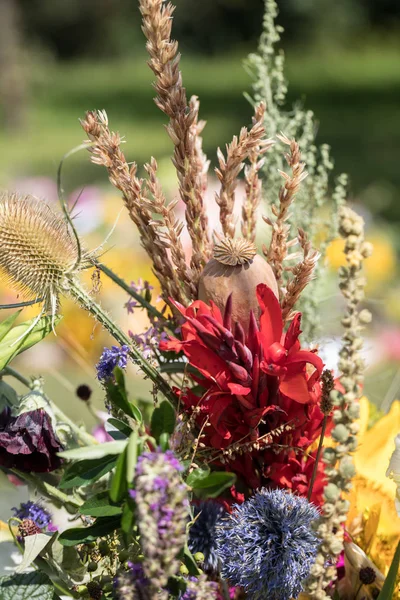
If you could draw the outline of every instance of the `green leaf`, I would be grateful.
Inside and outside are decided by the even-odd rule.
[[[174,408],[172,406],[169,402],[164,400],[161,403],[153,412],[151,420],[151,433],[158,441],[161,434],[165,433],[172,434],[174,430],[176,417]]]
[[[111,403],[122,410],[124,413],[133,418],[135,418],[131,403],[128,400],[125,384],[125,379],[123,371],[118,367],[116,367],[113,372],[115,380],[110,379],[106,384],[106,388],[107,396]]]
[[[124,421],[112,417],[107,420],[105,424],[105,428],[107,432],[113,437],[118,431],[119,434],[124,436],[124,439],[129,437],[132,431],[132,430]],[[109,427],[111,425],[114,430]],[[118,439],[123,439],[119,437]],[[116,439],[118,438],[113,438]]]
[[[126,478],[126,481],[129,486],[132,482],[134,477],[137,460],[138,454],[138,441],[139,439],[137,431],[133,431],[129,439],[127,450]]]
[[[123,511],[121,522],[121,527],[124,537],[126,544],[128,545],[131,538],[135,520],[134,508],[134,504],[129,500],[124,504]]]
[[[79,509],[81,514],[96,517],[102,517],[118,515],[122,513],[122,509],[120,505],[113,504],[110,499],[108,491],[104,491],[97,494],[85,502]]]
[[[127,493],[127,483],[126,479],[127,465],[127,447],[117,460],[115,472],[112,478],[111,483],[109,494],[112,501],[117,502],[121,501]]]
[[[14,405],[18,404],[18,396],[15,390],[8,384],[4,380],[0,380],[0,414],[4,409],[4,408],[8,406],[10,407]]]
[[[58,538],[60,543],[65,546],[74,546],[78,544],[96,541],[100,537],[107,535],[119,528],[120,524],[120,516],[115,516],[113,517],[99,517],[94,524],[88,527],[72,528],[64,531]]]
[[[390,567],[381,591],[378,597],[378,600],[392,600],[394,597],[396,582],[399,571],[400,561],[400,542],[399,542]]]
[[[118,441],[109,442],[87,446],[64,451],[57,454],[63,458],[73,460],[92,460],[101,458],[112,455],[118,455],[123,452],[127,445],[127,440],[121,440]]]
[[[159,444],[163,452],[167,451],[169,448],[169,446],[170,434],[166,433],[162,433],[160,436],[159,440]]]
[[[6,319],[0,323],[0,342],[2,341],[5,336],[12,328],[15,321],[19,315],[22,311],[22,308],[11,315]]]
[[[130,402],[131,410],[132,408],[133,415],[136,421],[141,424],[143,423],[143,418],[142,413],[138,406]]]
[[[0,371],[16,356],[39,342],[52,331],[52,316],[44,316],[38,321],[28,334],[24,337],[27,332],[32,325],[36,318],[17,325],[8,331],[3,337],[0,342]],[[62,316],[55,316],[55,325],[61,320]]]
[[[210,470],[209,466],[204,468],[198,468],[192,471],[188,476],[186,480],[187,485],[193,488],[193,489],[196,488],[198,482],[200,482],[207,478],[210,474]]]
[[[225,489],[230,487],[235,483],[236,477],[233,473],[215,471],[210,473],[207,477],[201,478],[194,483],[193,490],[195,491],[196,495],[202,498],[214,498],[219,496]],[[193,472],[188,478],[187,483],[190,478],[195,472]]]
[[[16,567],[15,572],[17,573],[21,573],[27,569],[31,564],[39,555],[54,537],[54,536],[46,534],[40,533],[33,535],[27,536],[24,540],[24,553],[22,562]],[[57,532],[55,535],[57,536]]]
[[[55,591],[52,583],[49,577],[45,574],[35,570],[34,572],[14,575],[0,578],[0,596],[1,600],[53,600]]]
[[[106,456],[99,459],[79,461],[69,466],[67,470],[64,473],[59,486],[60,489],[66,489],[88,485],[96,481],[113,469],[118,458],[114,455]]]

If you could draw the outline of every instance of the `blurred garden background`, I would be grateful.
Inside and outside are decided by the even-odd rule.
[[[289,85],[288,108],[297,101],[315,113],[318,124],[316,142],[330,144],[337,174],[346,171],[350,178],[350,197],[367,222],[367,238],[374,244],[375,252],[367,262],[368,305],[375,317],[366,345],[367,373],[365,392],[377,409],[387,413],[393,400],[400,396],[400,279],[397,259],[400,249],[400,3],[395,0],[280,0],[278,21],[285,29],[281,42],[286,58],[286,75]],[[172,144],[163,126],[167,121],[153,103],[152,76],[148,66],[136,0],[0,0],[0,187],[33,194],[57,204],[56,172],[62,156],[85,139],[79,121],[89,109],[106,109],[111,127],[124,135],[126,157],[140,166],[153,155],[159,163],[161,179],[170,199],[177,195],[177,179],[170,160]],[[181,43],[183,79],[189,95],[198,94],[201,105],[200,116],[208,122],[204,132],[204,148],[214,168],[216,160],[216,147],[227,144],[242,126],[250,123],[252,110],[243,93],[251,91],[251,79],[242,62],[256,47],[262,26],[263,0],[178,0],[173,34]],[[140,278],[154,282],[151,268],[133,227],[103,169],[90,163],[87,151],[74,153],[63,166],[64,195],[72,202],[81,194],[76,224],[89,249],[100,245],[116,223],[103,260],[129,283]],[[94,365],[110,339],[79,309],[65,300],[63,321],[57,330],[57,339],[52,335],[14,362],[25,375],[44,375],[47,390],[69,415],[94,427],[95,417],[74,394],[77,384],[85,383],[93,387],[93,408],[103,410],[102,390],[96,383]],[[334,366],[340,326],[336,272],[342,260],[340,242],[334,242],[329,249],[329,271],[321,299],[324,338],[333,352],[326,361]],[[97,297],[124,327],[138,333],[146,329],[146,317],[136,309],[132,315],[124,306],[129,297],[102,276]],[[131,371],[130,386],[136,397],[146,397],[146,384]],[[18,301],[15,293],[0,283],[1,304]],[[37,307],[23,310],[24,320],[38,313]],[[87,274],[87,286],[91,286],[91,273]],[[2,309],[1,315],[4,319],[10,312]]]

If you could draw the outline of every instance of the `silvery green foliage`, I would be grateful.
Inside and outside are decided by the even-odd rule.
[[[288,111],[285,106],[287,91],[287,84],[284,74],[284,56],[282,51],[276,51],[276,45],[280,39],[283,29],[275,23],[278,12],[276,0],[265,0],[265,11],[263,23],[263,30],[259,43],[258,52],[250,55],[246,62],[246,67],[253,77],[253,93],[250,102],[257,103],[263,100],[266,104],[265,121],[266,133],[270,138],[282,132],[291,139],[295,138],[299,144],[308,174],[293,204],[289,220],[292,237],[296,237],[298,228],[302,228],[322,255],[316,270],[317,277],[304,290],[298,307],[303,313],[304,338],[310,340],[319,328],[317,304],[319,299],[318,281],[322,281],[318,274],[323,266],[326,248],[330,241],[337,236],[337,215],[339,206],[345,201],[346,175],[339,176],[332,187],[330,180],[333,168],[329,146],[324,144],[319,147],[315,146],[316,126],[313,111],[304,109],[299,102]],[[279,171],[287,170],[282,146],[278,143],[274,150],[264,155],[264,164],[261,175],[267,208],[271,206],[278,199],[278,192],[283,181]],[[298,252],[296,245],[290,252]],[[288,266],[294,263],[290,260]]]

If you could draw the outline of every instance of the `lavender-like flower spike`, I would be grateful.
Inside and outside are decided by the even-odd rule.
[[[137,504],[137,519],[142,549],[144,556],[143,567],[144,573],[154,590],[165,588],[169,577],[175,575],[179,567],[178,554],[184,546],[186,537],[185,535],[188,516],[187,486],[181,480],[180,473],[183,469],[173,452],[157,450],[158,451],[145,453],[140,456],[136,467],[135,482],[135,490],[131,494]],[[156,596],[161,600],[167,599],[168,594],[165,590]]]
[[[112,346],[110,350],[109,348],[104,348],[103,352],[96,366],[97,372],[97,376],[100,381],[106,381],[112,377],[113,371],[116,366],[125,369],[127,364],[127,358],[129,349],[127,345],[124,345],[120,347],[116,346]]]
[[[314,562],[318,546],[318,539],[310,525],[319,515],[318,510],[305,499],[280,490],[268,490],[264,488],[241,505],[235,505],[233,513],[227,518],[221,521],[217,528],[218,553],[221,561],[221,573],[231,584],[244,587],[248,600],[286,600],[297,597],[303,588],[302,581],[307,577]]]
[[[218,597],[218,585],[216,582],[208,580],[206,575],[203,574],[198,577],[190,577],[188,581],[186,591],[180,595],[179,600],[216,600]]]

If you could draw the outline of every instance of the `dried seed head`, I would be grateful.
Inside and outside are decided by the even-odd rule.
[[[213,253],[213,257],[222,264],[231,266],[242,265],[250,263],[256,254],[256,247],[251,241],[243,239],[236,239],[224,238],[219,243],[214,246]]]
[[[66,221],[54,213],[49,206],[42,201],[32,196],[5,193],[0,196],[0,271],[11,285],[28,297],[44,298],[46,310],[57,303],[59,289],[62,285],[66,275],[79,269],[79,253],[76,240],[71,235]]]

